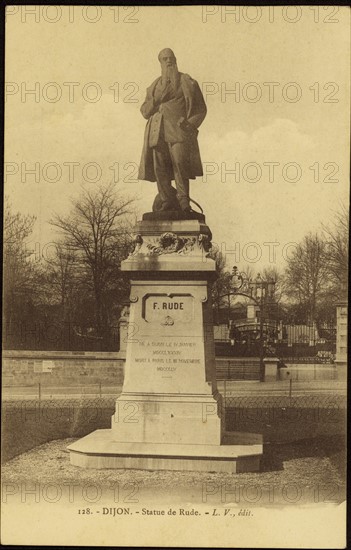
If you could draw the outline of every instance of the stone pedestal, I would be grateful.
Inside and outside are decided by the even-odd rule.
[[[275,381],[279,379],[278,364],[279,366],[279,358],[275,357],[267,357],[263,359],[265,371],[264,376],[264,381],[266,382],[270,382]]]
[[[342,379],[347,377],[347,335],[348,313],[348,304],[346,300],[337,304],[336,308],[337,310],[337,323],[336,346],[336,352],[335,363],[337,366],[338,374],[338,378]]]
[[[116,402],[116,411],[113,417],[111,430],[100,430],[69,446],[72,463],[80,466],[100,468],[111,467],[229,471],[258,471],[262,449],[262,437],[255,434],[233,434],[228,438],[224,431],[221,397],[216,388],[211,292],[211,283],[216,275],[215,262],[209,256],[211,233],[203,219],[183,220],[152,220],[147,217],[135,227],[135,249],[122,264],[122,270],[128,272],[131,279],[130,314],[123,390]]]

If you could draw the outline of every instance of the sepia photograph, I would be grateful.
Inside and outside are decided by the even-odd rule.
[[[350,104],[350,9],[345,5],[94,5],[10,4],[5,7],[3,242],[1,540],[4,545],[41,546],[276,548],[346,548],[346,461]]]

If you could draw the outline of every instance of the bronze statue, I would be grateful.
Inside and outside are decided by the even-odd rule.
[[[148,120],[145,131],[144,144],[139,171],[139,179],[151,181],[157,181],[158,191],[153,207],[153,211],[182,211],[185,217],[191,213],[189,191],[189,179],[194,179],[203,174],[199,149],[197,139],[198,129],[205,117],[207,110],[201,90],[197,82],[188,75],[178,71],[175,55],[172,50],[166,48],[161,51],[158,56],[161,66],[161,76],[156,79],[147,90],[146,100],[141,107],[141,114]],[[176,184],[176,190],[172,185],[172,179]]]

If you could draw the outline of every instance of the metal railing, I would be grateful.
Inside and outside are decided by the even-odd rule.
[[[66,399],[67,397],[76,398],[83,398],[96,397],[100,398],[113,396],[114,398],[121,392],[122,384],[113,386],[109,385],[107,386],[100,383],[96,384],[80,385],[58,386],[44,385],[43,383],[39,382],[40,383],[28,385],[2,385],[2,400],[19,400],[36,399],[40,401],[50,399]]]
[[[263,385],[259,383],[240,383],[230,380],[225,379],[217,381],[217,387],[223,398],[226,407],[239,407],[241,402],[247,406],[250,402],[254,406],[272,405],[272,402],[276,406],[285,406],[295,404],[299,406],[310,407],[314,408],[316,401],[319,404],[328,404],[332,401],[338,400],[346,405],[346,395],[347,389],[344,381],[329,380],[309,381],[298,381],[290,379],[283,381],[267,383]]]
[[[305,396],[322,395],[346,395],[346,383],[342,380],[300,380],[289,378],[284,380],[261,383],[256,380],[237,380],[224,377],[217,380],[218,391],[222,394],[225,400],[243,397],[267,397],[282,396],[291,398]],[[2,401],[35,400],[39,401],[48,400],[103,398],[116,398],[121,392],[123,384],[105,385],[101,383],[95,384],[73,385],[47,385],[40,382],[36,384],[20,385],[3,385]]]

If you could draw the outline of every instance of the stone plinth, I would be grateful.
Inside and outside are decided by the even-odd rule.
[[[262,436],[253,434],[231,433],[223,437],[222,445],[176,444],[135,443],[131,442],[125,443],[116,442],[110,430],[98,430],[69,446],[71,463],[76,466],[99,469],[110,468],[142,469],[151,470],[177,470],[215,472],[240,473],[259,470],[262,451]]]
[[[167,279],[174,274],[182,272],[188,278],[194,278],[194,273],[199,272],[208,275],[204,277],[207,281],[215,272],[215,262],[208,257],[212,235],[207,225],[203,222],[196,220],[162,221],[145,220],[137,223],[134,229],[135,233],[135,248],[132,254],[123,262],[121,267],[123,271],[138,272],[146,279],[155,278],[160,279],[159,272],[167,273]]]
[[[337,304],[336,308],[337,310],[337,323],[336,346],[336,352],[335,363],[337,366],[339,379],[346,378],[347,374],[347,336],[348,314],[348,304],[346,300]]]
[[[265,371],[264,376],[264,380],[265,382],[269,381],[269,382],[278,380],[279,376],[278,366],[279,364],[279,358],[275,357],[267,357],[263,359]]]
[[[70,446],[71,462],[79,466],[101,468],[105,467],[155,469],[181,469],[217,471],[239,471],[258,470],[263,438],[254,434],[242,434],[229,438],[224,435],[221,397],[216,388],[211,292],[211,284],[216,272],[215,262],[209,256],[211,233],[202,216],[198,219],[186,220],[163,220],[145,219],[135,226],[135,249],[122,264],[122,270],[129,273],[131,284],[129,325],[123,390],[116,402],[116,409],[110,430],[99,430]]]

